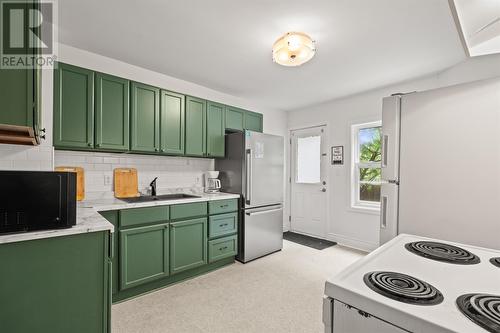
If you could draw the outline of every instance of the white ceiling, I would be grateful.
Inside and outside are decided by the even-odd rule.
[[[59,36],[60,42],[209,87],[216,90],[251,100],[276,109],[293,110],[343,96],[440,71],[463,60],[465,56],[447,0],[222,0],[145,0],[141,1],[107,0],[59,0]],[[286,68],[273,63],[271,59],[271,48],[274,41],[284,33],[293,30],[306,32],[316,40],[317,54],[310,62],[300,67]]]

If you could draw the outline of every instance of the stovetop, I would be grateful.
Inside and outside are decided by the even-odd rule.
[[[487,332],[482,324],[472,321],[477,309],[470,305],[470,298],[463,302],[465,297],[459,300],[461,296],[473,294],[500,295],[500,268],[495,266],[496,258],[500,257],[500,251],[409,235],[400,235],[358,261],[336,276],[328,280],[325,286],[325,294],[340,301],[409,331],[430,333],[435,332]],[[491,303],[491,297],[489,305],[497,310],[498,303]],[[462,311],[459,303],[468,304]],[[481,299],[477,297],[472,301]]]

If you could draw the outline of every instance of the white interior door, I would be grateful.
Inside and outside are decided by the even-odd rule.
[[[291,131],[291,231],[306,234],[321,238],[326,238],[326,227],[328,183],[326,177],[328,162],[328,157],[325,139],[326,125],[316,127]]]

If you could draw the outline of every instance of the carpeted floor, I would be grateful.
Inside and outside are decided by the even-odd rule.
[[[363,256],[364,253],[339,246],[318,250],[290,242],[284,240],[284,250],[246,264],[237,263],[213,272],[113,306],[112,311],[112,328],[114,333],[142,333],[155,332],[195,333],[199,332],[228,333],[278,333],[282,332],[313,333],[323,332],[321,317],[324,282],[328,278]]]

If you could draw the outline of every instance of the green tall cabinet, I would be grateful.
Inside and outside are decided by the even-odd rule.
[[[94,144],[94,72],[89,70],[70,65],[59,63],[57,67],[54,71],[54,105],[53,138],[55,147],[84,149],[93,148]]]
[[[161,97],[160,122],[160,151],[165,154],[180,155],[184,155],[185,131],[185,96],[177,93],[161,90]]]
[[[221,104],[209,101],[207,105],[206,146],[207,156],[212,157],[224,157],[225,153],[225,143],[224,139],[225,131],[225,123],[224,119],[225,113],[225,106]]]
[[[160,110],[160,89],[155,87],[135,82],[131,84],[131,150],[138,152],[159,152]]]
[[[121,78],[99,73],[95,74],[95,148],[106,149],[120,151],[127,151],[129,148],[129,81]]]
[[[186,98],[185,133],[185,154],[191,156],[199,156],[201,157],[206,156],[206,117],[207,104],[205,100],[194,97],[188,96]]]

